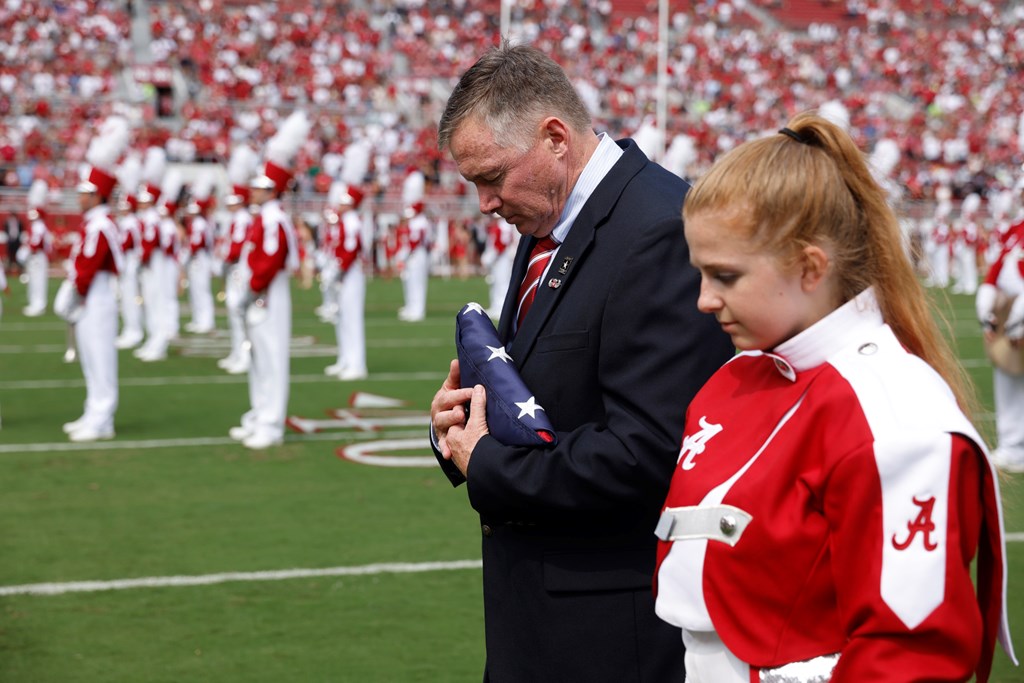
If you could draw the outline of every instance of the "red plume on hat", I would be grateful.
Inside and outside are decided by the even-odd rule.
[[[127,147],[130,134],[128,121],[120,116],[111,116],[105,120],[91,142],[86,153],[86,160],[89,165],[77,189],[83,193],[96,193],[105,200],[109,198],[117,182],[115,174],[118,159]]]
[[[268,141],[265,153],[265,163],[263,174],[255,177],[250,184],[252,188],[274,189],[278,192],[284,192],[292,178],[291,168],[295,157],[307,138],[311,129],[311,123],[303,110],[296,110],[281,125],[275,135]]]

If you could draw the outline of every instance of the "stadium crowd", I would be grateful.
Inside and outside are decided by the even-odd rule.
[[[495,0],[367,0],[346,5],[305,0],[271,3],[198,2],[192,3],[150,2],[148,60],[182,76],[176,117],[164,121],[147,85],[133,79],[140,52],[133,44],[131,3],[97,0],[55,3],[8,0],[0,10],[0,156],[5,184],[27,187],[35,176],[50,175],[55,186],[72,187],[92,128],[106,115],[117,109],[136,125],[134,145],[164,144],[172,161],[226,161],[232,144],[242,139],[265,141],[281,117],[298,105],[313,113],[315,131],[298,162],[304,191],[327,192],[331,161],[356,135],[372,137],[377,155],[373,170],[379,191],[394,186],[390,175],[409,165],[430,164],[441,192],[461,192],[456,174],[445,171],[434,142],[434,126],[453,77],[469,66],[482,47],[497,41],[499,13]],[[813,24],[804,32],[771,25],[766,9],[784,2],[676,2],[670,19],[668,141],[682,134],[692,140],[692,157],[681,160],[683,175],[697,176],[715,156],[799,111],[838,101],[847,111],[854,139],[866,150],[885,137],[897,141],[903,156],[896,175],[911,199],[931,199],[937,186],[951,184],[956,198],[1014,182],[1022,158],[1020,102],[1024,95],[1024,8],[1008,2],[947,3],[949,12],[921,12],[922,0],[874,0],[848,4],[848,13],[863,19],[849,28]],[[613,13],[611,2],[516,2],[511,12],[511,34],[554,55],[569,71],[594,112],[598,127],[617,135],[636,135],[653,116],[656,100],[657,12]]]

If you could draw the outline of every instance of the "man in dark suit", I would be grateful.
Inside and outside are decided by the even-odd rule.
[[[449,149],[460,173],[477,187],[481,212],[503,216],[522,234],[498,332],[535,399],[555,427],[558,445],[545,449],[506,446],[488,435],[483,387],[460,388],[458,360],[432,401],[432,440],[453,485],[467,481],[470,502],[481,518],[487,662],[484,679],[494,683],[536,681],[682,681],[684,676],[682,635],[655,616],[651,591],[656,542],[653,532],[678,454],[687,403],[708,377],[732,355],[733,348],[712,317],[698,313],[699,274],[691,267],[682,229],[681,206],[688,184],[647,159],[632,140],[616,142],[593,131],[589,114],[562,69],[534,47],[504,45],[488,52],[464,74],[449,100],[439,126],[439,147]],[[535,285],[532,306],[519,292],[534,246],[548,237],[554,250],[544,272],[530,271]]]

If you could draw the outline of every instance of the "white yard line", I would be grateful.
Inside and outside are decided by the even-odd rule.
[[[21,453],[38,453],[127,450],[148,450],[166,448],[179,448],[236,445],[241,444],[227,436],[221,437],[201,437],[168,439],[116,440],[79,443],[67,442],[12,444],[0,444],[0,454]],[[297,442],[314,441],[330,441],[341,443],[408,437],[411,432],[407,431],[371,432],[340,431],[303,434],[286,431],[284,438],[285,444]]]
[[[148,577],[102,581],[87,581],[27,584],[10,586],[0,586],[0,596],[23,595],[57,595],[69,593],[120,590],[139,588],[185,587],[209,585],[232,582],[276,581],[306,578],[343,576],[357,576],[479,569],[483,566],[481,560],[459,560],[453,561],[410,563],[383,563],[358,566],[311,569],[293,569],[247,572],[229,572],[203,575],[183,576]]]
[[[131,387],[222,384],[245,384],[249,381],[245,375],[206,375],[186,377],[148,377],[120,378],[119,383],[120,388]],[[42,390],[84,387],[84,379],[77,378],[61,380],[40,380],[0,381],[0,390]],[[387,382],[406,381],[443,381],[447,374],[436,372],[421,372],[393,373],[370,373],[366,381],[383,381]],[[346,385],[335,378],[319,374],[312,375],[291,375],[290,384],[321,383],[335,383],[341,386]]]

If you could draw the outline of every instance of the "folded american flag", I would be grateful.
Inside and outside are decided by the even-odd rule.
[[[479,303],[468,303],[457,315],[455,339],[463,388],[482,384],[486,391],[486,417],[490,435],[505,445],[541,447],[554,445],[556,441],[555,431],[546,414],[520,376],[514,362],[500,341],[496,329]]]

